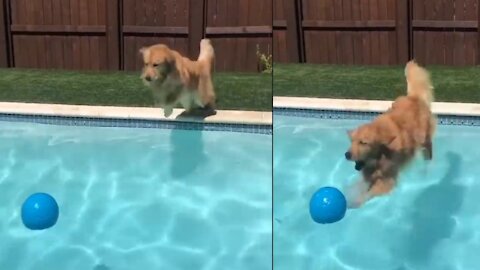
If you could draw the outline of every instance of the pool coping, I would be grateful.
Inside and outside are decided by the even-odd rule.
[[[387,110],[391,105],[392,101],[378,100],[337,99],[321,98],[289,97],[273,96],[273,108],[298,109],[323,110],[340,111],[371,112],[382,112]],[[434,102],[432,105],[432,110],[434,114],[449,116],[480,116],[480,104],[470,103]]]
[[[218,110],[216,115],[210,116],[204,119],[177,119],[175,118],[185,110],[181,109],[174,109],[173,114],[168,118],[163,116],[163,111],[161,108],[139,107],[98,106],[82,105],[49,104],[35,103],[6,102],[0,102],[0,114],[17,115],[43,116],[72,117],[106,119],[146,120],[155,121],[197,123],[220,124],[235,124],[267,126],[272,126],[272,112],[252,111]]]

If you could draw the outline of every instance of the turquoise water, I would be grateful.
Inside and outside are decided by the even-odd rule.
[[[308,203],[312,194],[320,187],[330,185],[343,189],[359,177],[352,163],[345,160],[344,153],[350,145],[345,131],[364,122],[351,120],[327,120],[274,115],[274,264],[276,270],[431,270],[470,270],[479,269],[480,261],[480,206],[479,202],[480,182],[478,178],[480,174],[479,157],[480,128],[461,126],[439,126],[434,143],[434,160],[430,163],[418,157],[412,165],[402,175],[397,188],[388,196],[374,199],[361,208],[347,211],[345,218],[338,223],[323,225],[314,223],[309,216]]]
[[[245,133],[180,130],[76,127],[0,122],[0,269],[17,270],[107,270],[156,269],[181,270],[270,269],[272,252],[271,245],[271,136]],[[60,217],[55,227],[44,231],[29,231],[22,225],[19,214],[22,202],[33,192],[47,192],[55,197],[60,207]]]

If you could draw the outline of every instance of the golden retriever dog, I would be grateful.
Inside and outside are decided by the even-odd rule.
[[[421,149],[426,160],[431,160],[433,156],[432,141],[436,126],[436,119],[430,109],[433,98],[433,88],[431,84],[429,73],[412,60],[406,64],[405,73],[407,84],[407,95],[399,97],[393,102],[389,110],[375,118],[372,122],[363,125],[354,130],[348,132],[351,143],[350,149],[344,154],[347,160],[355,161],[355,168],[362,172],[362,179],[351,191],[349,201],[350,207],[358,207],[373,197],[387,194],[395,187],[399,173],[414,157],[417,151]]]
[[[211,110],[210,114],[215,114],[215,104],[216,98],[212,79],[213,75],[215,56],[213,47],[209,39],[203,39],[200,43],[200,53],[198,59],[194,61],[182,56],[180,53],[163,44],[159,44],[148,47],[141,48],[140,52],[143,57],[144,66],[141,77],[147,86],[152,89],[156,106],[163,108],[165,117],[169,117],[172,113],[175,106],[180,105],[189,113],[196,109],[204,109]]]

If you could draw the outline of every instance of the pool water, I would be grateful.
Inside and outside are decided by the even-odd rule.
[[[402,174],[397,187],[390,195],[374,199],[359,209],[348,210],[344,219],[337,223],[326,225],[314,223],[309,216],[308,204],[312,194],[322,186],[334,186],[343,189],[359,177],[352,163],[345,160],[344,153],[350,144],[345,130],[354,128],[366,121],[354,120],[329,120],[279,115],[274,116],[274,269],[283,270],[301,269],[306,270],[463,270],[479,269],[480,261],[480,206],[479,202],[480,186],[480,167],[478,163],[480,159],[480,128],[464,126],[439,126],[434,142],[434,161],[426,162],[419,156],[411,166]]]
[[[270,269],[272,252],[271,163],[271,136],[265,135],[230,132],[166,129],[79,127],[0,122],[0,268],[11,270],[69,270],[186,269],[212,270],[239,269]],[[60,218],[53,228],[43,231],[30,231],[23,226],[20,217],[21,204],[33,192],[47,192],[55,197],[60,207]]]

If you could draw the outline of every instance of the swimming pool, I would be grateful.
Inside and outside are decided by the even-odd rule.
[[[338,223],[323,225],[314,223],[309,216],[308,205],[311,196],[318,188],[328,185],[343,188],[358,177],[352,163],[345,160],[344,155],[349,143],[346,131],[372,118],[372,114],[347,112],[286,110],[280,109],[274,112],[274,268],[284,270],[298,269],[307,270],[418,270],[430,269],[441,270],[469,270],[478,269],[480,244],[480,221],[478,197],[480,193],[480,182],[476,178],[480,174],[478,145],[480,140],[480,120],[471,118],[450,117],[444,121],[447,125],[440,125],[434,143],[434,160],[430,163],[418,158],[402,176],[398,186],[391,195],[374,199],[361,208],[347,211],[345,218]]]
[[[40,117],[4,116],[9,121],[0,121],[0,269],[31,270],[37,269],[60,270],[77,269],[90,270],[165,269],[203,269],[207,270],[242,269],[270,269],[272,256],[271,191],[271,136],[259,127],[241,126],[202,126],[198,124],[184,124],[98,119]],[[22,201],[33,192],[47,192],[55,197],[60,207],[60,218],[53,228],[43,231],[29,231],[23,226],[19,215]],[[126,126],[156,126],[167,126],[163,128],[135,128]]]

